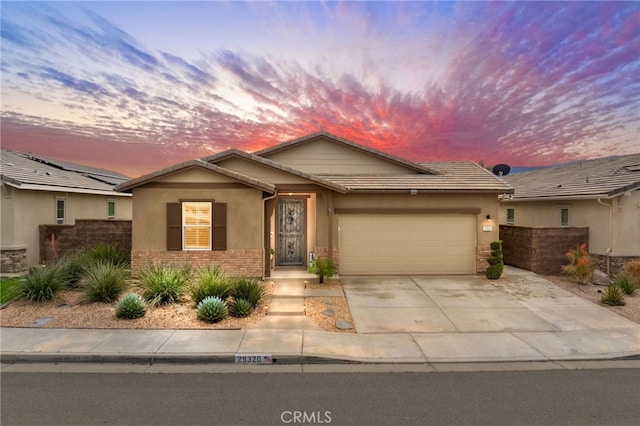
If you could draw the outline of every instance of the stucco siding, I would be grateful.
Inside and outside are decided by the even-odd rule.
[[[266,158],[305,172],[315,174],[355,174],[364,173],[368,174],[375,173],[417,173],[403,166],[344,145],[325,139],[319,139],[309,143],[305,143],[266,155]]]
[[[235,180],[226,176],[196,167],[180,171],[179,172],[167,175],[157,179],[156,182],[167,183],[227,183],[236,182]]]
[[[181,200],[213,200],[218,203],[227,203],[227,248],[240,250],[253,249],[261,249],[262,211],[262,192],[253,188],[205,189],[188,189],[150,188],[140,187],[133,190],[134,205],[133,214],[132,250],[166,250],[166,204],[170,202],[177,202]]]
[[[56,224],[56,199],[64,199],[66,206],[65,224],[74,224],[77,219],[107,219],[107,200],[113,200],[116,204],[116,219],[125,220],[131,220],[132,202],[131,197],[40,191],[30,191],[11,188],[9,197],[2,200],[2,247],[13,246],[27,246],[27,263],[30,267],[39,263],[39,241],[38,226],[44,224]]]

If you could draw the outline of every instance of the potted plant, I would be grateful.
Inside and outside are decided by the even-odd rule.
[[[330,258],[326,258],[316,257],[311,263],[309,268],[309,272],[317,275],[318,277],[319,283],[323,283],[325,277],[330,278],[336,272],[336,268],[334,263]]]

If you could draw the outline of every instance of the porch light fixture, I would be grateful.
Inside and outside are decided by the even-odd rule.
[[[492,220],[490,214],[487,214],[486,216],[486,220],[489,221],[491,221]]]

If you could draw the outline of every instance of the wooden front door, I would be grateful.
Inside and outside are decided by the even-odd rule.
[[[306,211],[305,207],[306,203],[306,199],[287,198],[278,199],[277,224],[278,242],[277,251],[277,266],[305,266],[306,242]]]

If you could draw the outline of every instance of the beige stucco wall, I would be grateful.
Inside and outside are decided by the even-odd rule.
[[[370,173],[416,173],[405,167],[339,143],[333,142],[327,139],[320,139],[312,142],[300,144],[266,156],[267,158],[305,172],[315,174],[347,174]]]
[[[219,173],[215,173],[209,170],[199,167],[194,167],[182,170],[178,172],[161,177],[155,180],[155,182],[166,183],[166,182],[177,183],[189,183],[193,182],[208,183],[226,183],[237,182],[233,179]]]
[[[21,190],[3,185],[2,191],[1,224],[0,245],[4,248],[27,246],[27,262],[30,267],[39,263],[39,243],[38,224],[56,224],[56,199],[66,199],[66,219],[65,224],[73,225],[77,219],[107,219],[107,200],[113,200],[116,204],[116,220],[130,220],[132,216],[132,201],[131,197],[41,191]]]
[[[579,200],[535,202],[503,202],[500,208],[500,223],[506,223],[506,208],[515,208],[515,225],[528,226],[560,226],[560,208],[569,208],[569,226],[589,226],[589,238],[590,252],[598,254],[606,254],[608,247],[612,248],[611,254],[623,256],[640,256],[640,190],[635,190],[627,196],[620,196],[610,200],[601,200],[605,203],[614,205],[612,209],[598,203],[597,199],[585,200]]]
[[[214,200],[221,203],[227,203],[227,249],[262,249],[262,191],[248,187],[244,188],[197,189],[179,188],[147,188],[143,186],[133,189],[133,211],[132,250],[166,250],[166,204],[170,202],[177,202],[181,199],[191,199]]]

